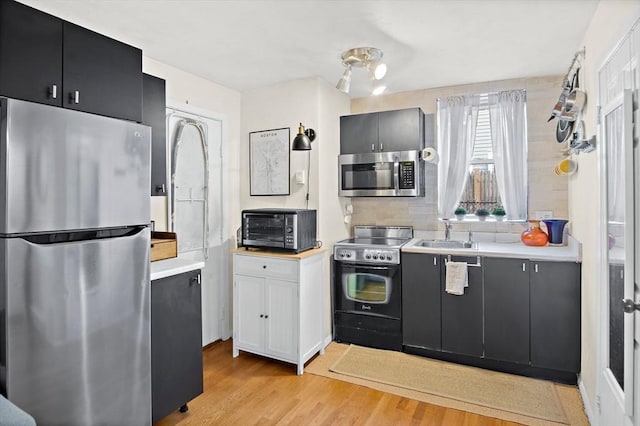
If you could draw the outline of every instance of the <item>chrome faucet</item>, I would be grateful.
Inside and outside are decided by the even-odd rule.
[[[450,234],[451,232],[451,226],[452,226],[448,219],[444,219],[446,220],[443,220],[445,228],[445,241],[449,241],[451,236]]]

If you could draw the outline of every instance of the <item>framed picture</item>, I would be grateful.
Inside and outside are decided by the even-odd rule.
[[[250,159],[250,196],[290,195],[290,128],[281,128],[250,133],[249,149]]]

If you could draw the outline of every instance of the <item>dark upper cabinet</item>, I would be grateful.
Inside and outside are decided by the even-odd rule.
[[[387,111],[378,113],[378,135],[380,151],[395,151],[418,150],[424,148],[424,114],[420,108],[412,108],[399,110]]]
[[[184,273],[152,281],[151,286],[151,361],[152,383],[152,418],[154,423],[187,403],[203,391],[201,289],[199,277],[201,271],[191,271]]]
[[[166,156],[167,152],[166,135],[166,105],[165,80],[148,74],[143,74],[143,104],[142,123],[152,127],[151,168],[151,196],[158,196],[167,195],[167,179]]]
[[[484,322],[485,358],[529,364],[529,259],[483,258],[484,280]]]
[[[0,2],[0,94],[7,97],[52,105],[61,106],[62,92],[62,20],[19,3],[5,0]]]
[[[366,114],[359,114],[340,117],[340,154],[366,153],[378,151],[378,113],[368,113]]]
[[[0,2],[0,95],[35,102],[58,106],[118,118],[140,122],[142,118],[142,51],[138,49],[16,2],[5,0]]]
[[[140,122],[142,118],[142,54],[141,50],[68,22],[64,22],[63,33],[63,106],[72,109]]]
[[[402,253],[402,299],[403,345],[437,350],[441,349],[441,265],[441,256],[434,254]]]
[[[340,154],[358,154],[362,153],[419,150],[425,147],[425,131],[424,114],[420,108],[411,108],[407,109],[396,110],[344,116],[340,117]]]
[[[454,295],[445,292],[446,276],[446,264],[443,268],[442,291],[442,351],[479,357],[483,355],[483,281],[482,266],[468,266],[468,285],[465,289],[463,295]],[[477,265],[478,257],[463,257],[451,256],[452,261],[465,262],[469,265]]]
[[[573,372],[580,372],[581,318],[580,264],[569,262],[531,262],[530,274],[531,336],[531,366]]]

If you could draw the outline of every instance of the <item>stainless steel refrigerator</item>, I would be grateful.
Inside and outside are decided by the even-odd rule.
[[[131,122],[0,97],[0,391],[11,401],[32,415],[39,425],[146,425],[151,423],[150,310],[149,256],[150,246],[150,128]]]

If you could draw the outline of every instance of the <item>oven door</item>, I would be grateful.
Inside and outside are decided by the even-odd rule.
[[[401,272],[400,265],[377,266],[360,263],[351,263],[334,261],[334,279],[335,311],[376,315],[399,319],[401,318]]]

